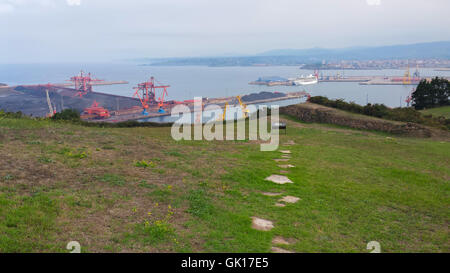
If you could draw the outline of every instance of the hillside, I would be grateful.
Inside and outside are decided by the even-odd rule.
[[[302,123],[283,116],[288,125],[287,135],[281,134],[281,150],[289,150],[293,168],[283,170],[275,160],[281,157],[280,151],[261,152],[258,141],[174,141],[170,136],[170,127],[122,128],[85,127],[68,123],[0,116],[0,252],[67,252],[66,245],[69,241],[80,241],[82,252],[261,252],[280,251],[276,247],[295,252],[366,252],[367,242],[375,240],[380,242],[382,252],[449,252],[448,229],[449,163],[450,143],[426,139],[406,138],[328,125]],[[268,232],[252,229],[252,216],[272,220],[274,228]],[[294,183],[281,185],[264,180],[271,174],[285,174]],[[281,197],[292,196],[300,198],[296,203],[284,203],[284,207],[275,205]]]
[[[450,106],[442,106],[444,107],[429,108],[431,109],[422,110],[420,111],[424,114],[431,114],[432,116],[439,117],[444,117],[450,119]]]
[[[414,44],[396,45],[369,47],[353,47],[333,49],[320,48],[304,49],[280,49],[268,51],[260,54],[262,56],[301,56],[322,59],[350,59],[355,60],[378,59],[402,59],[441,58],[446,59],[450,58],[450,41],[439,41],[441,42],[418,43]]]
[[[280,113],[282,113],[297,118],[302,121],[309,122],[323,123],[349,127],[356,129],[385,132],[397,135],[416,137],[432,138],[440,140],[450,141],[450,132],[446,130],[410,122],[403,122],[374,117],[350,112],[309,102],[306,103],[286,106],[280,109]],[[319,97],[312,97],[311,102],[315,98]]]
[[[386,46],[368,47],[326,48],[294,49],[277,49],[268,51],[258,54],[243,56],[211,57],[173,58],[162,58],[158,59],[142,58],[132,60],[135,62],[144,63],[148,65],[165,66],[201,65],[212,66],[235,66],[270,65],[290,65],[315,64],[324,60],[330,61],[351,60],[375,60],[398,59],[450,59],[450,41],[449,41]]]

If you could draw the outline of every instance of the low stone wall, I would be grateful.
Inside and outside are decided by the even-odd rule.
[[[433,136],[433,130],[421,125],[413,123],[404,123],[351,114],[335,109],[311,103],[303,103],[305,104],[289,105],[291,106],[280,107],[280,113],[295,117],[305,122],[318,123],[325,123],[351,127],[357,129],[381,131],[395,134],[419,137],[429,137]]]

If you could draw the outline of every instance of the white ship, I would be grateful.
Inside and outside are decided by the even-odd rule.
[[[293,79],[292,78],[292,82],[295,84],[293,85],[306,85],[317,84],[318,82],[318,77],[311,74],[308,76],[306,76],[306,77],[302,75],[303,76]]]

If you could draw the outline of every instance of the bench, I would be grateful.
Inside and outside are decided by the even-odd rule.
[[[284,129],[286,135],[286,127],[287,129],[286,123],[280,122],[278,123],[274,123],[272,126],[273,130],[274,129],[278,128],[280,130]]]

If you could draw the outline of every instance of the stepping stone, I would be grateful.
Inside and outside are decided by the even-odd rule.
[[[278,207],[284,207],[287,205],[280,203],[275,203],[275,206]]]
[[[293,183],[288,177],[280,175],[272,175],[268,177],[264,180],[267,180],[278,184]]]
[[[296,166],[289,164],[288,164],[286,165],[279,165],[280,168],[292,168]]]
[[[276,193],[268,192],[264,192],[261,194],[268,196],[278,196],[282,194],[280,193]]]
[[[280,244],[289,245],[290,243],[282,237],[281,236],[277,236],[273,238],[272,243],[273,244]]]
[[[291,151],[287,150],[280,150],[281,153],[286,154],[291,154]]]
[[[292,158],[288,155],[281,155],[282,158]]]
[[[290,160],[286,158],[285,158],[283,159],[273,159],[277,162],[286,162]]]
[[[271,221],[263,219],[256,217],[252,217],[252,228],[257,229],[255,230],[267,231],[272,230],[270,229],[274,228],[273,224]]]
[[[273,253],[295,253],[278,247],[272,247],[271,250]]]
[[[277,201],[280,201],[278,202],[294,203],[298,202],[300,199],[300,198],[292,196],[286,196],[284,197]]]
[[[287,174],[290,172],[285,170],[280,170],[280,173],[283,174]]]

